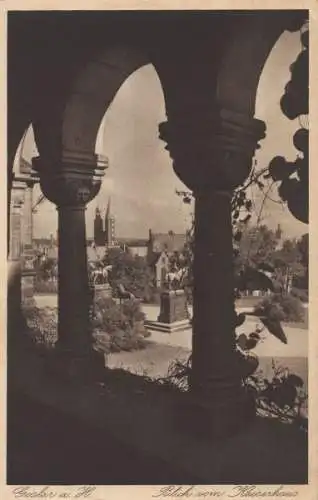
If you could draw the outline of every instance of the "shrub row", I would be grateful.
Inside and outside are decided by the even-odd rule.
[[[144,314],[141,310],[139,302],[132,300],[126,301],[119,305],[111,298],[98,298],[95,302],[94,312],[92,320],[91,319],[95,348],[106,353],[117,352],[124,350],[129,351],[145,347],[145,339],[150,335],[144,325]],[[53,346],[57,339],[57,333],[58,315],[57,308],[46,308],[40,309],[34,306],[25,309],[24,313],[31,336],[36,343],[44,344],[49,347]]]
[[[58,285],[57,281],[50,281],[37,278],[35,281],[34,285],[34,289],[35,293],[47,293],[49,294],[58,292]]]
[[[300,322],[304,320],[305,312],[304,307],[300,299],[292,295],[288,295],[275,293],[267,297],[262,300],[255,306],[255,310],[256,314],[263,315],[270,319],[277,321],[290,322]]]

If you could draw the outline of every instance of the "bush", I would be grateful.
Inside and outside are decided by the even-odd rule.
[[[34,288],[35,293],[40,293],[49,294],[54,293],[54,294],[58,292],[58,285],[57,281],[49,281],[37,278],[35,281]]]
[[[269,319],[277,321],[290,322],[298,322],[303,321],[305,312],[301,301],[297,298],[291,295],[276,294],[272,294],[271,296],[265,298],[260,302],[256,306],[254,310],[257,315],[264,315]]]
[[[146,329],[144,325],[144,313],[141,311],[139,302],[131,300],[123,303],[122,306],[117,305],[113,299],[100,297],[95,301],[95,312],[92,320],[93,336],[95,348],[106,353],[114,352],[118,352],[122,350],[128,351],[145,348],[145,340],[150,334]],[[57,308],[51,308],[47,307],[42,309],[34,306],[24,309],[24,317],[26,321],[31,339],[37,344],[41,344],[47,347],[53,347],[57,339],[58,313]]]
[[[298,298],[301,302],[306,303],[308,303],[309,298],[308,295],[308,290],[296,288],[292,288],[291,293],[292,296]]]
[[[23,313],[26,321],[30,336],[35,343],[44,345],[48,347],[53,347],[57,339],[57,334],[58,314],[56,308],[51,308],[47,307],[43,309],[39,309],[38,307],[29,307],[24,309]]]
[[[149,301],[151,297],[153,289],[153,274],[148,265],[146,257],[134,256],[130,253],[117,248],[110,249],[110,250],[104,260],[105,265],[111,265],[112,269],[108,277],[115,296],[117,293],[118,286],[121,285],[136,297],[142,300]]]

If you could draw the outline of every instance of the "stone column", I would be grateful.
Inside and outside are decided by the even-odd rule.
[[[10,211],[10,234],[8,262],[8,294],[7,298],[8,320],[8,331],[10,334],[9,338],[12,338],[12,334],[18,334],[18,330],[21,326],[21,222],[24,197],[24,183],[14,180],[13,179],[11,188]]]
[[[188,399],[189,407],[183,412],[184,416],[183,420],[190,419],[190,429],[201,431],[205,434],[210,433],[214,436],[227,436],[245,424],[255,413],[253,402],[243,388],[242,377],[235,349],[235,321],[231,202],[234,189],[245,179],[250,170],[257,141],[264,136],[265,127],[263,122],[239,115],[226,110],[216,110],[212,114],[202,109],[186,116],[168,116],[168,122],[160,125],[160,136],[167,142],[176,173],[195,194],[195,233],[193,275],[194,280],[193,301],[193,341],[192,366]]]
[[[10,212],[10,236],[9,255],[9,259],[15,261],[20,261],[21,256],[22,244],[21,233],[22,235],[22,217],[23,213],[24,199],[25,183],[19,180],[14,179],[12,183],[11,195]]]
[[[23,245],[27,244],[28,245],[32,244],[33,228],[32,206],[33,202],[33,185],[36,182],[30,179],[26,181],[24,196],[24,206],[22,222],[22,239]]]
[[[32,211],[33,199],[33,189],[34,185],[39,179],[34,175],[30,171],[29,175],[25,177],[24,204],[22,218],[21,236],[22,244],[22,302],[23,306],[33,305],[35,272],[34,267],[33,231],[33,215]]]
[[[94,167],[90,164],[87,168],[83,164],[79,166],[64,162],[60,169],[48,171],[39,158],[34,160],[34,164],[39,173],[42,190],[46,197],[57,205],[58,215],[58,273],[59,277],[58,290],[58,339],[55,350],[57,355],[59,370],[68,376],[82,377],[91,374],[96,354],[92,347],[92,338],[89,322],[90,294],[88,281],[87,258],[87,249],[85,223],[85,215],[86,205],[99,191],[102,176],[105,166]]]

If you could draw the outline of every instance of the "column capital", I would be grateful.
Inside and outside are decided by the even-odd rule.
[[[26,186],[25,182],[21,181],[21,180],[14,177],[12,182],[11,197],[11,204],[12,208],[17,209],[19,209],[23,206],[24,202],[24,194],[26,187]]]
[[[194,108],[188,107],[181,109],[175,109],[168,116],[168,121],[159,125],[159,137],[167,143],[166,148],[169,152],[172,159],[175,172],[186,185],[195,192],[205,190],[215,190],[232,191],[245,180],[250,171],[255,150],[259,148],[258,141],[265,137],[265,123],[257,119],[225,109],[204,109],[204,107]]]
[[[53,202],[59,207],[83,207],[96,196],[100,188],[103,175],[105,170],[108,166],[108,161],[106,158],[97,162],[88,162],[69,160],[64,160],[54,168],[46,163],[39,157],[33,159],[33,167],[39,173],[41,189],[46,198]]]
[[[34,187],[32,186],[40,181],[38,174],[34,171],[32,171],[28,174],[23,174],[19,173],[13,175],[13,178],[12,183],[13,181],[12,188],[17,187],[21,189],[25,189],[28,187]]]

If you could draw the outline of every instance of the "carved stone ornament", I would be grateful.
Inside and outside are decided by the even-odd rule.
[[[47,198],[58,206],[84,206],[96,196],[101,186],[101,180],[88,175],[76,175],[72,173],[63,172],[63,173],[48,176],[44,174],[41,178],[40,183],[43,193]]]
[[[159,125],[160,138],[167,143],[166,148],[173,160],[174,170],[184,183],[193,191],[207,189],[231,191],[241,184],[249,174],[252,165],[252,161],[255,151],[259,147],[257,142],[265,137],[265,125],[263,121],[252,118],[223,109],[217,112],[202,111],[194,121],[193,114],[179,113],[174,116],[169,116],[168,121]]]
[[[101,186],[101,180],[106,167],[103,165],[98,165],[92,166],[91,164],[86,167],[83,165],[77,166],[71,163],[68,164],[64,162],[55,172],[53,169],[46,169],[38,165],[38,160],[35,164],[40,175],[40,183],[44,196],[54,203],[59,207],[83,207],[97,195]]]
[[[21,209],[24,203],[24,192],[26,187],[25,183],[14,180],[12,185],[11,196],[11,207],[17,210]]]

